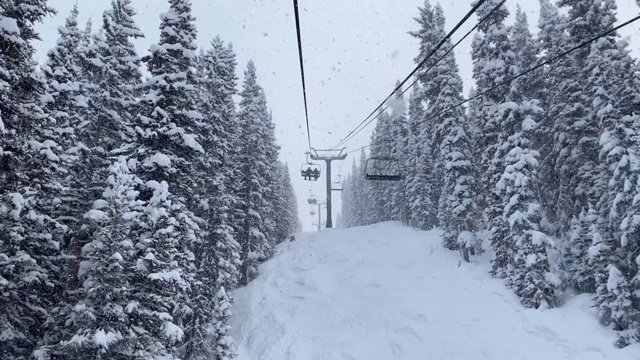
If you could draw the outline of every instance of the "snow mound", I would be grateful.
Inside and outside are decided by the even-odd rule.
[[[279,244],[275,257],[261,267],[259,277],[248,286],[233,292],[232,332],[239,354],[237,360],[364,359],[370,360],[415,359],[465,360],[474,359],[513,360],[614,359],[618,360],[637,359],[640,346],[634,345],[620,350],[613,346],[616,337],[613,331],[599,324],[589,295],[576,297],[559,309],[533,310],[523,308],[514,294],[504,286],[503,282],[488,275],[489,255],[473,259],[475,263],[458,265],[459,253],[445,250],[440,246],[439,231],[421,232],[392,222],[372,226],[299,235],[298,241]]]

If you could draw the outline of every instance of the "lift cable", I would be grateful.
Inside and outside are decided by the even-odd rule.
[[[434,56],[435,54],[453,35],[475,12],[478,8],[484,4],[487,0],[479,0],[472,8],[456,25],[434,48],[405,78],[394,89],[374,110],[336,146],[337,147],[345,143],[345,139],[349,138],[352,134],[356,131],[380,109],[384,106],[387,101],[395,94],[395,92],[402,88],[405,83],[410,80],[412,76]],[[503,0],[503,3],[507,0]]]
[[[311,150],[310,130],[308,112],[307,98],[305,78],[303,57],[301,37],[298,0],[293,0],[295,16],[296,27],[298,48],[299,52],[299,58],[302,84],[305,114],[307,134],[309,150]]]
[[[462,106],[469,102],[479,98],[498,88],[509,84],[513,81],[519,78],[527,75],[534,71],[539,69],[544,66],[553,63],[562,58],[590,44],[635,22],[636,21],[640,20],[640,15],[639,15],[606,31],[565,51],[542,62],[537,65],[522,72],[502,82],[497,84],[490,88],[466,100],[456,104],[412,125],[410,129],[415,130],[414,127],[436,118],[445,113]],[[370,147],[378,143],[379,141],[350,151],[347,153],[353,153]]]
[[[472,29],[471,29],[440,57],[425,71],[420,75],[416,76],[413,82],[402,91],[399,95],[403,95],[421,79],[425,76],[432,70],[444,59],[458,46],[495,12],[503,5],[507,2],[503,0],[486,15],[477,22]],[[387,105],[373,117],[365,119],[365,121],[370,120],[356,131],[354,130],[337,145],[338,146],[342,145],[353,138],[365,128],[371,124],[383,112],[389,107]]]

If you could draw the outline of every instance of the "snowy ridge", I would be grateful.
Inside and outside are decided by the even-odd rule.
[[[640,344],[618,349],[613,346],[616,336],[614,332],[600,325],[589,294],[578,296],[559,308],[544,310],[524,309],[517,298],[501,281],[488,275],[490,254],[474,258],[474,263],[459,265],[458,254],[442,248],[439,231],[421,232],[393,222],[369,226],[299,235],[298,241],[280,244],[274,258],[261,266],[260,275],[249,285],[233,292],[232,332],[239,354],[238,360],[393,359],[427,359],[450,360],[489,359],[493,360],[638,359]]]

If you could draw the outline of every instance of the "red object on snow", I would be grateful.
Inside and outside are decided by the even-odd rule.
[[[290,242],[296,241],[296,239],[294,235],[293,235],[289,238]]]

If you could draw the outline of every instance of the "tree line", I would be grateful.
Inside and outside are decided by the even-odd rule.
[[[247,63],[241,91],[237,92],[236,59],[232,46],[215,37],[204,50],[196,47],[197,29],[189,0],[168,0],[168,10],[161,15],[160,38],[143,58],[138,55],[131,40],[144,36],[135,22],[132,0],[113,0],[95,30],[90,21],[86,27],[79,27],[77,5],[58,30],[59,38],[41,66],[34,64],[34,41],[40,40],[34,26],[55,11],[43,0],[10,0],[0,2],[0,219],[0,359],[230,359],[234,357],[229,330],[229,291],[250,281],[257,275],[257,265],[273,255],[275,245],[300,228],[296,202],[287,166],[279,161],[273,120],[253,62]]]
[[[518,7],[513,24],[506,24],[510,12],[496,0],[489,0],[476,11],[480,24],[472,43],[473,77],[475,84],[466,107],[454,107],[465,100],[461,78],[454,54],[444,54],[452,45],[449,40],[432,58],[444,58],[431,70],[422,69],[407,101],[399,94],[387,104],[391,110],[380,113],[371,140],[369,156],[397,157],[404,176],[401,182],[368,182],[364,176],[366,156],[364,150],[344,185],[341,226],[360,226],[382,221],[399,221],[422,229],[443,228],[443,246],[461,252],[464,259],[483,250],[480,238],[487,237],[493,252],[491,274],[502,279],[519,296],[524,306],[536,308],[560,306],[563,292],[592,293],[601,323],[614,329],[620,334],[616,344],[621,347],[640,340],[640,143],[640,63],[630,53],[628,42],[615,31],[514,81],[507,80],[613,28],[617,22],[616,0],[540,0],[540,17],[536,37],[531,34],[526,14]],[[416,19],[420,29],[409,33],[420,41],[416,63],[424,59],[445,35],[445,18],[440,4],[433,6],[426,0]]]

